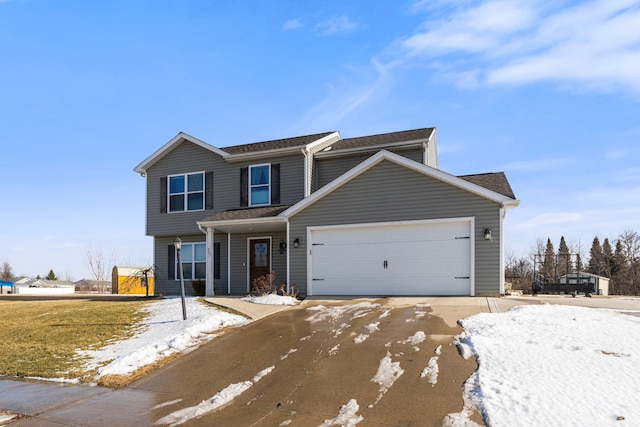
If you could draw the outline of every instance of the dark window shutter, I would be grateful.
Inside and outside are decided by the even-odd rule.
[[[175,270],[175,248],[173,244],[169,245],[168,246],[168,280],[174,280],[176,279]]]
[[[214,174],[213,172],[205,172],[205,209],[208,210],[213,209],[214,205],[213,204],[213,198],[214,194],[213,190]]]
[[[167,213],[167,177],[161,177],[160,180],[161,180],[160,187],[161,185],[160,192],[160,212],[163,213]]]
[[[271,204],[274,205],[280,204],[280,164],[271,164]]]
[[[221,246],[220,242],[214,242],[214,279],[219,279],[221,278],[220,271],[221,258],[220,257]]]
[[[240,169],[240,207],[244,207],[248,206],[248,167],[244,167]]]

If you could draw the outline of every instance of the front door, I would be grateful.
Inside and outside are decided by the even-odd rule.
[[[249,282],[251,291],[254,291],[254,280],[271,272],[271,241],[267,238],[262,238],[258,239],[249,239]]]

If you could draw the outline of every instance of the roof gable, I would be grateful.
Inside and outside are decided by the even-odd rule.
[[[464,179],[449,174],[437,169],[422,164],[385,150],[382,150],[339,177],[305,199],[294,205],[279,215],[288,217],[294,215],[339,188],[346,183],[352,180],[381,162],[386,160],[408,168],[438,180],[455,186],[485,198],[501,204],[506,207],[515,207],[520,203],[516,199]]]
[[[177,146],[186,141],[197,145],[205,149],[224,157],[229,156],[229,153],[217,148],[183,132],[180,132],[174,137],[139,164],[133,170],[145,176],[148,168],[149,168]]]

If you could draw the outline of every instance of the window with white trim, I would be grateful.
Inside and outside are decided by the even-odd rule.
[[[271,177],[270,164],[264,164],[260,165],[249,166],[249,206],[269,205],[271,202],[271,182],[270,175]]]
[[[183,243],[181,249],[181,254],[184,280],[191,280],[206,279],[206,243]],[[175,279],[179,281],[179,270],[177,253],[176,252],[175,261],[175,269],[176,275]]]
[[[205,175],[204,172],[199,172],[190,174],[172,175],[168,177],[168,212],[174,212],[195,211],[204,210],[204,179]]]

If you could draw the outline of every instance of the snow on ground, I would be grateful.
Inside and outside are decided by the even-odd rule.
[[[428,362],[427,367],[425,367],[421,373],[420,378],[427,378],[427,381],[433,386],[437,385],[437,381],[439,370],[438,359],[441,353],[442,346],[440,344],[435,350],[436,356],[431,357]]]
[[[17,417],[19,415],[0,411],[0,424],[7,422]]]
[[[351,399],[347,404],[342,406],[340,409],[338,416],[332,419],[328,419],[323,422],[320,427],[340,426],[345,427],[352,427],[356,425],[361,422],[364,418],[362,416],[356,415],[359,409],[359,405],[355,399]]]
[[[126,340],[119,341],[97,350],[78,350],[78,356],[88,357],[87,368],[89,369],[101,366],[98,370],[97,377],[108,375],[129,375],[139,368],[177,352],[182,352],[215,338],[215,331],[228,326],[239,325],[249,321],[244,317],[220,311],[214,307],[198,301],[195,297],[185,297],[187,320],[183,320],[181,298],[168,298],[148,304],[142,309],[148,313],[148,317],[143,321],[134,336]]]
[[[605,426],[640,425],[640,406],[638,402],[640,391],[640,318],[602,309],[544,304],[515,307],[505,313],[483,313],[472,316],[459,322],[466,330],[459,338],[459,345],[476,355],[480,368],[467,380],[465,402],[478,408],[488,426]],[[461,414],[450,414],[447,425],[467,425],[471,423],[466,417],[469,413],[468,406]]]
[[[289,296],[282,296],[275,294],[267,294],[269,295],[252,296],[250,295],[242,298],[242,300],[257,304],[278,305],[296,305],[300,303],[300,301],[293,297]]]
[[[261,379],[273,370],[275,366],[271,366],[261,371],[255,375],[253,379],[229,385],[219,392],[210,398],[203,401],[199,404],[191,407],[184,408],[169,414],[157,421],[155,425],[165,425],[176,426],[184,423],[194,418],[199,417],[215,410],[225,405],[250,388]]]
[[[392,362],[391,355],[387,350],[386,356],[380,360],[377,372],[371,380],[379,385],[379,394],[375,402],[369,406],[370,408],[377,404],[400,376],[405,372],[400,366],[400,362]]]

